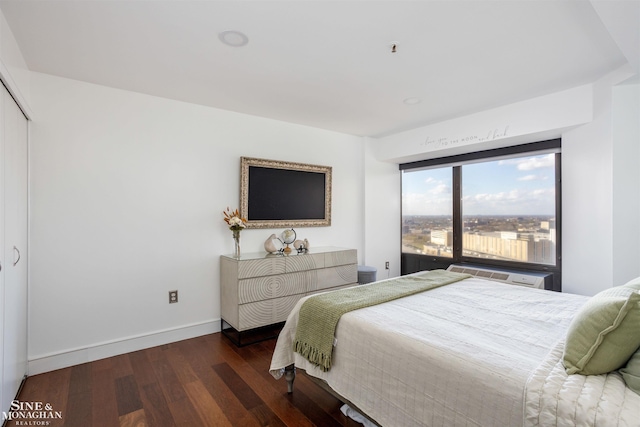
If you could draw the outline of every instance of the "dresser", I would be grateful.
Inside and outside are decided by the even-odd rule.
[[[250,341],[254,342],[260,339],[260,334],[255,334],[257,330],[284,322],[295,305],[302,297],[319,292],[357,285],[357,250],[332,247],[312,248],[308,253],[292,253],[288,255],[259,253],[242,254],[239,258],[229,255],[221,255],[220,260],[221,326],[222,332],[239,345],[249,344],[243,339],[244,332],[253,331],[256,337]],[[269,338],[273,335],[268,335],[261,338]]]

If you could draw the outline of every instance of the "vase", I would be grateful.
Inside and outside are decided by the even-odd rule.
[[[240,248],[240,230],[232,230],[235,248],[234,249],[234,257],[239,258],[241,253]]]

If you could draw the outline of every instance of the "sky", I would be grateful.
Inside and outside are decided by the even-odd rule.
[[[555,154],[542,155],[464,165],[462,169],[462,182],[463,216],[472,215],[555,215]],[[452,167],[441,168],[410,172],[404,171],[402,181],[403,215],[452,215]]]

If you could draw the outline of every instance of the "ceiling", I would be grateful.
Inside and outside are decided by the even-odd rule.
[[[356,135],[379,137],[439,121],[589,83],[629,62],[590,2],[585,0],[429,1],[301,1],[213,1],[15,0],[0,1],[0,5],[30,70],[157,96]],[[220,42],[219,32],[236,29],[248,37],[247,45],[233,48]],[[408,106],[403,100],[417,97],[421,102]]]

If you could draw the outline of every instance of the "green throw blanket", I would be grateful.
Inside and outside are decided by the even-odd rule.
[[[299,317],[294,344],[294,350],[324,371],[330,370],[332,362],[332,355],[335,330],[340,317],[347,312],[393,300],[428,290],[462,280],[471,276],[467,274],[455,273],[442,270],[434,270],[419,274],[401,277],[396,279],[379,282],[321,294],[307,299],[300,308]]]

